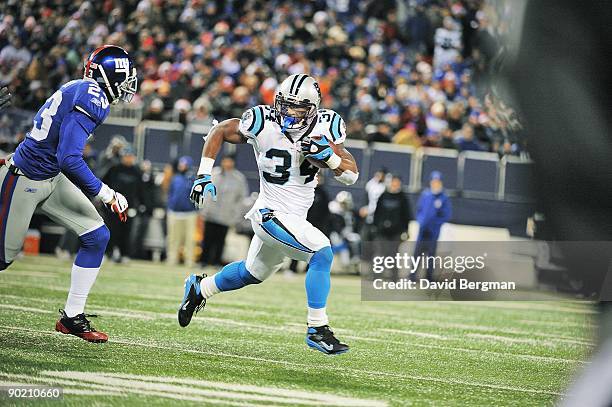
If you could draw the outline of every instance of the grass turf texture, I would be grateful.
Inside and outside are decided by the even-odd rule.
[[[123,405],[128,404],[171,405],[181,402],[187,405],[226,404],[230,405],[373,404],[373,400],[391,405],[552,405],[560,395],[575,369],[580,367],[592,348],[593,310],[586,304],[570,302],[361,302],[358,279],[334,276],[328,309],[335,334],[351,346],[349,354],[331,357],[309,349],[305,345],[305,297],[302,275],[289,279],[280,274],[259,285],[215,296],[184,330],[177,325],[176,311],[183,293],[183,281],[188,271],[144,262],[121,265],[105,264],[89,297],[87,312],[100,315],[92,319],[93,325],[111,336],[107,344],[93,344],[53,331],[58,309],[63,307],[69,285],[70,263],[49,257],[25,257],[0,274],[0,383],[60,384],[65,390],[63,405]]]

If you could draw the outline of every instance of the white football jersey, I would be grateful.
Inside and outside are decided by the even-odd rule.
[[[276,119],[276,113],[272,107],[267,105],[260,105],[249,109],[242,115],[239,126],[240,132],[248,138],[248,143],[253,146],[260,176],[260,191],[259,196],[253,208],[258,209],[264,208],[305,217],[314,199],[314,190],[317,185],[316,175],[319,170],[307,161],[301,151],[299,140],[291,140],[288,135],[282,133],[281,128]],[[336,112],[326,109],[319,109],[315,125],[309,136],[324,136],[331,142],[338,144],[343,143],[346,137],[346,129],[344,121]]]

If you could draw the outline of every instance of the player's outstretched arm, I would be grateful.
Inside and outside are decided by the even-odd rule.
[[[216,200],[216,188],[212,181],[211,175],[214,162],[224,142],[235,144],[242,144],[247,142],[247,139],[239,130],[240,119],[233,118],[214,125],[207,135],[206,141],[203,147],[202,156],[196,179],[191,189],[190,198],[197,208],[203,207],[206,195],[210,194],[213,200]]]

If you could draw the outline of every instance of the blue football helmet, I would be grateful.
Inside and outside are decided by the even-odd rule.
[[[121,101],[129,103],[132,99],[137,90],[137,76],[136,69],[132,60],[127,51],[118,46],[112,45],[104,45],[94,50],[85,62],[84,77],[92,79],[96,81],[104,91],[111,104],[115,104]]]

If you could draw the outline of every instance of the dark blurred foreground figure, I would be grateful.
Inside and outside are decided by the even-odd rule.
[[[612,240],[612,152],[611,82],[612,62],[607,56],[612,48],[612,9],[606,1],[585,2],[564,1],[532,1],[528,3],[524,15],[519,49],[517,55],[510,55],[507,82],[521,109],[525,122],[532,154],[536,165],[535,186],[552,230],[558,240],[589,242],[567,247],[565,253],[569,270],[584,283],[584,294],[591,290],[600,301],[600,328],[599,347],[592,361],[573,383],[560,404],[564,406],[612,406],[612,321],[610,271],[612,252],[607,248]]]

